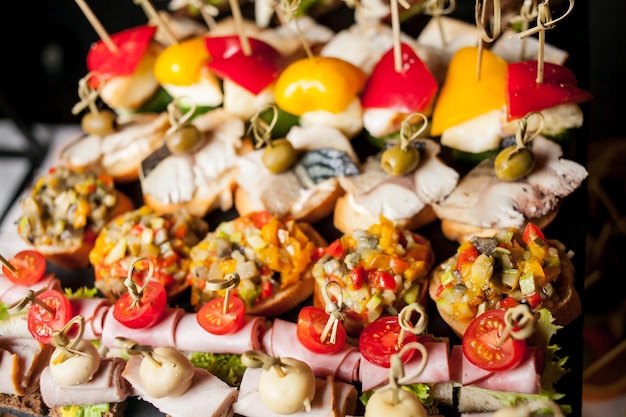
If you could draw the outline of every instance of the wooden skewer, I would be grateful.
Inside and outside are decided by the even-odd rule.
[[[84,0],[75,0],[78,5],[98,35],[107,47],[112,54],[118,52],[118,48],[112,40],[108,33],[104,28],[100,22],[87,4]]]
[[[14,274],[16,274],[17,270],[4,256],[0,255],[0,262],[5,266]]]

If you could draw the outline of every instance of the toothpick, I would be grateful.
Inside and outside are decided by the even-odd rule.
[[[235,24],[235,27],[240,40],[241,45],[244,55],[249,56],[251,55],[251,48],[248,37],[247,38],[243,24],[243,19],[241,11],[238,0],[229,0],[231,10]]]
[[[479,31],[477,68],[477,80],[480,80],[482,60],[482,54],[484,47],[483,42],[491,43],[500,35],[501,29],[501,9],[500,0],[493,0],[493,32],[492,37],[488,35],[484,26],[485,14],[486,14],[485,9],[482,5],[481,0],[476,0],[475,9],[475,18],[477,27]]]
[[[537,6],[537,23],[536,27],[525,31],[519,34],[519,38],[523,39],[536,33],[538,33],[538,55],[537,60],[538,64],[537,71],[536,83],[539,84],[543,83],[544,67],[545,32],[555,27],[556,23],[560,21],[570,14],[574,6],[574,0],[569,0],[569,4],[568,8],[563,15],[556,19],[552,19],[549,6],[549,0],[545,0]]]
[[[0,255],[0,262],[5,266],[14,274],[16,274],[17,270],[4,256]]]
[[[134,3],[142,7],[143,11],[147,15],[150,22],[154,24],[160,29],[162,29],[164,33],[170,44],[174,44],[178,43],[177,39],[171,29],[162,18],[156,10],[149,0],[134,0]]]
[[[391,21],[393,38],[394,67],[396,72],[402,72],[402,60],[401,49],[400,32],[400,28],[398,6],[398,0],[390,0]]]
[[[118,53],[118,48],[112,40],[108,33],[104,28],[100,22],[87,4],[84,0],[75,0],[78,5],[100,38],[107,47],[111,53]]]

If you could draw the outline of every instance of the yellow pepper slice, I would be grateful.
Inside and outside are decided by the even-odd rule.
[[[210,57],[205,45],[204,37],[197,37],[166,47],[159,55],[154,65],[154,74],[159,83],[181,86],[189,86],[195,84],[200,80],[201,70],[206,64]]]
[[[465,47],[457,51],[450,62],[445,82],[441,89],[439,97],[435,104],[432,118],[431,131],[431,136],[439,136],[446,130],[463,122],[494,110],[503,108],[506,103],[506,84],[507,62],[488,50],[483,50],[482,55],[480,78],[477,71],[478,53],[478,47]]]
[[[299,116],[310,111],[323,110],[337,114],[345,110],[364,86],[367,77],[364,72],[349,62],[336,58],[319,56],[311,58],[303,58],[292,63],[280,74],[276,82],[274,93],[276,104],[286,112]]]

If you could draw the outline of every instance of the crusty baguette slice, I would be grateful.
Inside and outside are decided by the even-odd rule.
[[[72,246],[64,247],[53,245],[46,245],[34,244],[35,248],[45,256],[47,260],[65,269],[81,269],[86,268],[89,264],[89,253],[94,246],[94,242],[83,239],[83,242],[77,242]],[[125,194],[116,190],[117,202],[114,208],[106,218],[112,219],[118,215],[133,209],[134,206],[132,200]]]
[[[324,187],[315,190],[311,193],[311,197],[307,199],[305,204],[297,208],[287,207],[281,207],[283,201],[294,201],[294,197],[300,190],[292,190],[288,187],[286,187],[277,180],[276,187],[268,187],[268,191],[263,197],[263,201],[253,201],[250,195],[242,187],[238,187],[235,191],[235,208],[240,215],[245,215],[254,211],[265,210],[276,213],[283,214],[288,214],[296,220],[311,223],[315,223],[323,219],[332,214],[336,204],[337,199],[344,193],[336,179],[332,179],[325,182]],[[285,194],[291,194],[284,199]]]
[[[366,230],[372,225],[379,222],[379,215],[374,213],[370,213],[355,209],[351,203],[348,195],[343,195],[337,199],[333,216],[333,223],[336,228],[343,233],[350,234],[357,230]],[[394,220],[394,224],[398,227],[413,230],[417,229],[436,220],[436,216],[431,206],[427,206],[412,217],[399,220]]]
[[[443,235],[450,240],[461,243],[474,237],[489,237],[493,236],[499,231],[505,230],[507,229],[489,228],[482,228],[478,226],[456,221],[452,219],[441,219],[441,227]],[[527,219],[525,224],[521,226],[522,230],[527,223],[533,223],[541,229],[543,229],[549,225],[555,218],[559,210],[560,206],[559,206],[545,215],[537,218]]]
[[[581,315],[581,302],[577,291],[574,286],[575,270],[569,256],[565,253],[564,248],[559,248],[561,263],[560,288],[556,289],[559,295],[559,302],[548,308],[555,320],[554,323],[558,325],[566,325]],[[456,264],[457,255],[454,255],[432,270],[429,283],[429,290],[430,298],[436,303],[439,313],[443,320],[447,323],[457,336],[462,338],[471,320],[460,320],[443,310],[437,303],[438,297],[437,293],[441,282],[440,278],[446,269],[447,265]]]

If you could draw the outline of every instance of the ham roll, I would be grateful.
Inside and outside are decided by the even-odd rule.
[[[271,328],[267,330],[262,340],[263,349],[267,354],[277,357],[289,357],[300,360],[308,364],[313,370],[314,374],[318,377],[324,378],[327,376],[332,376],[338,380],[350,383],[358,380],[359,374],[359,364],[361,356],[357,348],[347,344],[338,352],[331,354],[319,354],[311,351],[300,343],[296,335],[297,324],[280,319],[275,319]]]
[[[331,375],[325,378],[316,380],[316,392],[312,402],[310,412],[303,411],[289,415],[293,416],[320,417],[342,416],[354,414],[356,408],[357,392],[355,387],[351,384],[335,381]],[[258,383],[262,368],[247,368],[244,374],[237,401],[233,407],[235,414],[247,417],[276,417],[285,416],[267,408],[261,399],[258,388]]]

